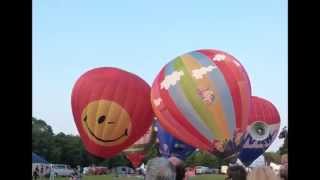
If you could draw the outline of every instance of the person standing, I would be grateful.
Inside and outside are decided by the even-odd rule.
[[[247,173],[244,167],[240,165],[232,165],[234,166],[230,166],[227,171],[227,178],[225,179],[238,180],[246,180],[247,178]],[[258,180],[257,178],[256,180]]]
[[[37,165],[34,171],[33,176],[34,180],[38,180],[37,179],[39,175],[39,169]]]
[[[44,175],[44,169],[42,164],[41,166],[39,176],[40,180],[41,180]]]
[[[176,170],[173,164],[168,160],[164,158],[155,157],[157,158],[150,159],[147,164],[145,179],[146,180],[176,180]]]
[[[247,180],[281,180],[279,176],[277,176],[273,170],[270,167],[266,166],[262,166],[264,167],[259,167],[253,168],[251,172],[247,174]]]
[[[54,169],[52,164],[50,164],[50,176],[49,180],[54,180],[55,174],[54,173]]]
[[[187,179],[189,178],[184,175],[186,174],[184,162],[178,158],[174,156],[172,156],[167,160],[169,160],[171,164],[175,167],[176,175],[176,176],[175,180],[189,180]]]
[[[48,165],[45,167],[45,176],[49,174],[50,172],[49,173],[50,169]]]
[[[78,180],[81,180],[81,168],[79,164],[77,167],[77,176]]]
[[[282,155],[281,160],[280,175],[281,178],[285,180],[289,179],[288,178],[288,156],[289,155],[286,154]]]

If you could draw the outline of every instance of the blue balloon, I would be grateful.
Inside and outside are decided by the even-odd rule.
[[[170,134],[163,128],[161,126],[158,121],[155,125],[157,129],[157,138],[159,142],[159,151],[162,156],[166,158],[168,158],[172,156],[174,156],[182,160],[184,160],[195,151],[195,148],[175,138]]]
[[[263,140],[257,140],[253,138],[250,134],[247,134],[245,140],[244,139],[244,144],[240,152],[238,157],[244,165],[248,167],[249,166],[260,156],[263,154],[273,141],[276,136],[277,131],[272,134],[270,134]]]
[[[239,157],[239,158],[243,164],[244,165],[248,167],[254,162],[257,158],[258,157],[264,153],[264,150],[262,149],[243,149],[240,154]]]

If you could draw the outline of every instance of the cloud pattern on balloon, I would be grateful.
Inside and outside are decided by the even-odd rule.
[[[192,70],[192,76],[196,79],[202,79],[204,75],[211,71],[213,71],[211,70],[218,68],[215,66],[210,65],[206,67],[200,67],[202,68]]]
[[[216,54],[212,59],[212,60],[217,61],[221,61],[225,60],[226,56],[227,55],[221,54]]]
[[[177,83],[181,78],[184,74],[184,72],[182,71],[174,71],[169,75],[167,75],[161,83],[160,85],[161,87],[159,88],[164,89],[168,90],[171,86],[173,86],[177,84]]]

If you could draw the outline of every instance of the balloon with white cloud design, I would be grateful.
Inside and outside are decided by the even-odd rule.
[[[247,74],[243,66],[231,55],[223,51],[206,49],[193,51],[177,57],[164,66],[159,73],[153,83],[151,94],[151,100],[153,109],[161,124],[166,130],[176,138],[181,140],[188,144],[200,149],[209,151],[216,155],[231,161],[236,159],[241,147],[241,143],[233,141],[242,137],[246,130],[250,106],[251,88],[250,82]]]

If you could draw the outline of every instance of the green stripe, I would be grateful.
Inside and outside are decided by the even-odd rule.
[[[219,129],[212,116],[210,116],[210,112],[208,112],[206,104],[204,104],[202,100],[197,94],[197,84],[189,73],[182,60],[181,57],[177,57],[175,61],[174,66],[175,70],[181,70],[184,72],[184,76],[181,77],[180,81],[179,81],[185,95],[192,106],[201,118],[201,119],[209,128],[214,136],[214,137],[219,138],[221,134]]]

